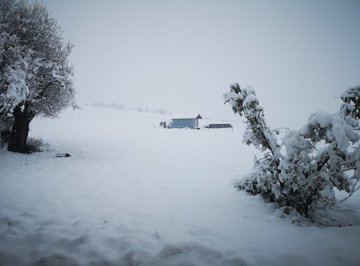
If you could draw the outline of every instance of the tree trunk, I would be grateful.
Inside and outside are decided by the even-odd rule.
[[[27,153],[27,140],[29,129],[29,125],[33,117],[31,117],[28,113],[27,107],[25,107],[22,111],[20,107],[17,107],[14,112],[14,120],[12,128],[10,135],[8,146],[8,150],[13,152],[26,153]]]

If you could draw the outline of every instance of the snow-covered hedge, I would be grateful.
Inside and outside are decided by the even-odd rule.
[[[231,91],[224,95],[225,100],[231,105],[234,112],[245,117],[247,124],[243,140],[246,144],[253,145],[263,152],[263,157],[255,160],[254,168],[248,176],[236,184],[237,188],[255,195],[259,194],[267,201],[274,202],[281,208],[295,210],[302,215],[309,218],[313,217],[315,210],[335,204],[338,200],[335,196],[335,188],[341,191],[345,191],[349,197],[360,188],[359,182],[360,176],[360,140],[359,129],[360,107],[360,86],[346,90],[341,97],[343,103],[338,114],[330,114],[323,112],[318,112],[310,115],[307,124],[298,130],[291,130],[284,137],[280,145],[275,134],[266,124],[263,110],[259,103],[254,90],[250,88],[242,89],[236,84],[231,86]]]

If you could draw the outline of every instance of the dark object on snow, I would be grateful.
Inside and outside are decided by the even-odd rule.
[[[2,130],[0,131],[1,143],[1,147],[5,147],[3,146],[8,143],[10,135],[10,130]]]
[[[204,127],[210,129],[226,128],[232,128],[234,127],[230,124],[210,124]]]
[[[68,153],[60,153],[56,154],[56,157],[62,158],[63,157],[68,157],[72,156]]]

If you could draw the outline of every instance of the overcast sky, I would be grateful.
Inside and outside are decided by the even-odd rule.
[[[229,90],[229,85],[238,81],[243,88],[249,85],[254,87],[269,123],[275,126],[304,123],[310,113],[319,110],[334,112],[338,110],[339,101],[338,97],[345,88],[360,85],[360,1],[320,0],[257,1],[163,0],[126,1],[114,0],[43,0],[64,31],[64,38],[76,44],[70,59],[75,69],[75,78],[79,103],[102,101],[109,103],[122,103],[127,107],[136,106],[153,108],[162,107],[173,113],[200,113],[206,117],[230,119],[239,119],[232,112],[229,106],[224,106],[222,95]]]

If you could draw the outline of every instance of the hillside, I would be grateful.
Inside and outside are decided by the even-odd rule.
[[[280,217],[271,204],[266,204],[260,199],[235,190],[232,185],[233,180],[240,178],[250,170],[253,164],[254,150],[241,142],[242,134],[242,124],[236,124],[234,129],[202,130],[164,129],[158,127],[158,122],[171,118],[165,115],[114,110],[103,108],[85,107],[80,110],[65,112],[58,120],[38,119],[33,122],[30,133],[31,137],[40,137],[49,144],[43,152],[26,155],[10,153],[0,148],[0,265],[150,265],[154,266],[189,265],[203,266],[222,265],[277,265],[315,265],[359,265],[360,259],[358,248],[360,244],[360,196],[356,195],[339,207],[337,218],[354,225],[345,227],[319,227],[311,225],[300,227]],[[70,158],[57,158],[56,153],[71,153]]]

